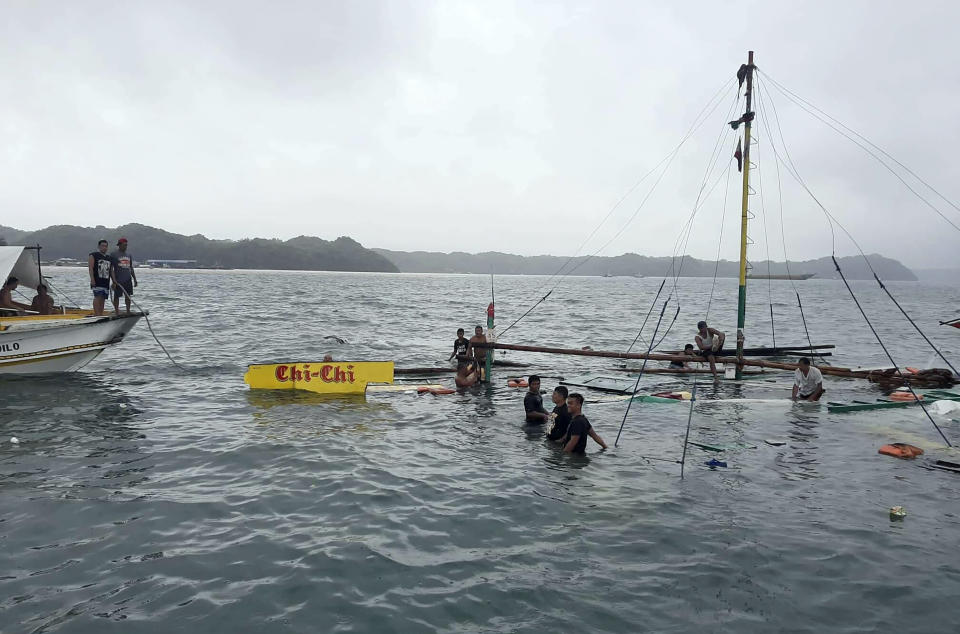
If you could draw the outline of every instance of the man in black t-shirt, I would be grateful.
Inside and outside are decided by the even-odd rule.
[[[548,440],[555,441],[561,441],[565,438],[571,418],[566,403],[566,399],[568,395],[568,390],[566,386],[561,385],[556,387],[552,395],[552,400],[555,406],[550,416],[553,420],[553,425],[547,436]]]
[[[448,359],[448,361],[456,357],[458,360],[458,370],[467,362],[466,355],[469,344],[469,340],[464,336],[465,332],[463,328],[457,329],[457,338],[453,345],[453,351]]]
[[[90,253],[88,260],[88,271],[90,279],[90,287],[93,294],[93,300],[94,314],[99,316],[104,314],[104,304],[109,294],[111,282],[115,282],[114,271],[114,259],[107,254],[109,243],[105,240],[99,240],[98,245],[98,250]]]
[[[585,454],[588,435],[604,449],[608,448],[606,443],[593,429],[587,418],[582,413],[583,396],[577,393],[572,393],[567,399],[567,406],[572,417],[565,440],[564,449],[565,453]]]
[[[529,390],[524,399],[524,407],[526,415],[526,422],[530,423],[539,424],[545,423],[549,419],[549,415],[544,408],[541,394],[540,393],[540,377],[536,375],[531,375],[528,379],[528,384]]]

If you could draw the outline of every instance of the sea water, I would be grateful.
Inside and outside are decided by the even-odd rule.
[[[485,323],[490,276],[292,272],[139,270],[135,299],[150,311],[151,326],[183,369],[169,363],[142,321],[125,341],[73,376],[0,379],[0,632],[309,632],[956,631],[960,625],[960,475],[922,468],[928,457],[959,461],[918,407],[847,414],[789,402],[790,372],[737,382],[650,375],[640,383],[645,390],[696,389],[697,404],[633,404],[618,447],[612,447],[627,404],[588,392],[585,412],[611,449],[589,445],[587,457],[565,457],[522,419],[522,392],[505,385],[516,370],[495,369],[492,384],[442,396],[388,393],[357,397],[250,391],[241,379],[247,363],[318,360],[328,353],[338,360],[394,360],[398,367],[445,365],[458,329]],[[552,296],[503,337],[511,343],[622,350],[633,341],[652,304],[653,312],[636,349],[645,349],[659,320],[663,348],[682,348],[703,316],[734,340],[737,280],[681,279],[654,302],[660,279],[570,277],[560,281]],[[812,343],[834,343],[837,365],[886,365],[886,358],[839,280],[797,281]],[[773,305],[778,346],[807,343],[791,282],[762,281],[749,287],[747,346],[772,344],[769,304]],[[891,290],[952,363],[960,360],[960,331],[936,323],[956,315],[960,289],[893,282]],[[883,340],[901,365],[944,366],[874,283],[854,282],[854,288]],[[496,359],[528,363],[550,391],[561,376],[612,372],[616,360],[498,352]],[[512,322],[556,283],[545,277],[499,276],[494,279],[498,325]],[[883,393],[870,383],[825,377],[826,400],[875,399]],[[53,284],[89,304],[84,270],[51,269]],[[928,450],[922,459],[908,463],[876,453],[881,444],[906,441]],[[679,463],[689,417],[691,440],[735,447],[717,454],[690,447],[681,480]],[[960,445],[960,423],[941,415],[936,420],[951,441]],[[905,507],[904,521],[891,522],[892,506]],[[728,465],[711,469],[711,457]]]

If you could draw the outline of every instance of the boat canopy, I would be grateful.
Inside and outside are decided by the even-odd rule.
[[[2,284],[11,276],[18,278],[19,284],[26,289],[35,290],[41,281],[39,268],[37,259],[38,253],[36,249],[29,249],[22,246],[0,246],[0,274],[2,274]]]

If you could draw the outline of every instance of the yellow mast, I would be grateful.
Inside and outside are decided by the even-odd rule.
[[[752,89],[754,65],[754,52],[749,50],[746,71],[746,109],[742,119],[744,123],[743,171],[740,259],[738,305],[737,338],[737,359],[742,362],[743,355],[746,297],[748,205],[750,161],[751,129],[753,114],[751,110],[752,100]],[[736,379],[742,378],[742,365],[738,363],[736,370]]]

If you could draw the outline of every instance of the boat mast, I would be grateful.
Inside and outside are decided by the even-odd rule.
[[[751,110],[752,102],[752,90],[754,66],[754,52],[749,50],[746,68],[746,90],[745,94],[746,108],[742,120],[744,124],[743,169],[740,258],[737,331],[737,361],[742,361],[744,337],[746,298],[747,246],[748,206],[750,161],[751,129],[753,114]],[[742,364],[738,363],[736,369],[736,379],[742,378]]]

